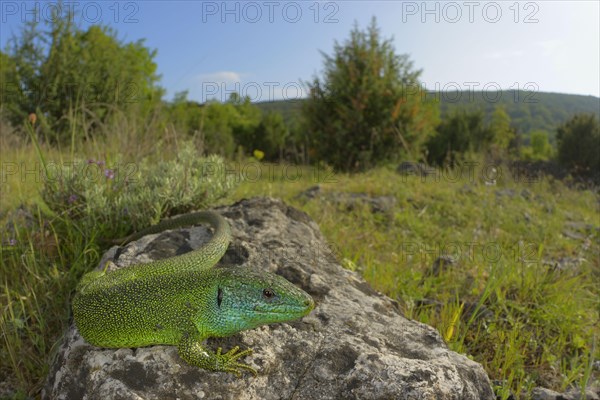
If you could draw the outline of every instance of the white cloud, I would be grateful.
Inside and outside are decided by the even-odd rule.
[[[551,55],[555,55],[555,53],[560,52],[564,46],[565,42],[562,40],[555,39],[553,40],[546,40],[534,43],[538,46],[542,47],[543,53],[543,55],[547,56]]]
[[[229,71],[219,71],[217,72],[197,75],[194,80],[197,82],[205,82],[228,83],[237,83],[241,82],[243,74],[237,72]]]
[[[485,58],[498,60],[496,59],[504,59],[509,58],[520,57],[524,55],[524,51],[520,50],[514,50],[512,51],[496,51],[483,54]]]

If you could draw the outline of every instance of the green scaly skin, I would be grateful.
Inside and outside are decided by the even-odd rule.
[[[160,232],[166,229],[208,222],[214,229],[213,238],[201,248],[182,255],[145,264],[134,265],[110,272],[94,271],[85,275],[79,284],[73,302],[73,312],[76,325],[86,341],[101,348],[138,347],[162,344],[177,346],[180,357],[188,363],[208,370],[230,372],[239,376],[242,369],[257,374],[249,365],[237,361],[251,352],[251,348],[240,352],[238,346],[223,354],[221,347],[214,353],[201,344],[206,338],[227,336],[265,324],[290,321],[307,315],[314,307],[314,302],[308,294],[278,275],[241,268],[212,268],[227,250],[231,236],[229,225],[221,216],[212,212],[197,212],[162,222],[150,228],[126,238],[125,242],[137,239],[147,234]]]

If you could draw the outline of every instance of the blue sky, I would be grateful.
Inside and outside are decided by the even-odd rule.
[[[294,2],[268,1],[245,2],[229,1],[77,1],[75,17],[84,27],[92,23],[111,25],[126,42],[144,38],[148,47],[158,50],[156,60],[168,100],[178,91],[189,90],[189,98],[200,101],[210,98],[225,100],[231,91],[238,91],[256,101],[303,97],[303,82],[320,73],[323,61],[320,51],[331,53],[335,41],[344,42],[356,21],[362,29],[367,26],[372,16],[376,17],[384,37],[393,37],[397,53],[408,54],[416,68],[424,70],[420,79],[428,90],[469,90],[520,89],[600,96],[600,1],[580,1],[493,2],[487,1],[428,2],[416,1],[298,1]],[[30,12],[35,2],[1,0],[0,43],[3,49],[11,33],[18,32],[24,20],[34,18]],[[56,2],[38,1],[42,19],[49,16]],[[74,2],[64,1],[64,7],[72,8]]]

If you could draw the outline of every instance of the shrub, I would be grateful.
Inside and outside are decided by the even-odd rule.
[[[600,170],[600,125],[595,115],[591,114],[578,114],[557,129],[558,154],[558,161],[572,172],[579,174],[586,175],[597,174]]]
[[[79,161],[58,166],[47,165],[47,178],[44,183],[42,197],[51,210],[60,215],[66,214],[72,219],[81,223],[83,228],[96,226],[106,227],[102,233],[109,236],[123,234],[132,230],[137,230],[156,222],[166,216],[206,207],[228,194],[234,186],[234,177],[227,174],[224,160],[218,156],[201,157],[189,141],[179,150],[177,160],[158,162],[146,159],[139,163],[124,163],[117,159],[112,161],[96,160]]]
[[[483,113],[479,111],[469,112],[465,110],[455,110],[452,114],[443,119],[442,123],[438,126],[436,135],[430,138],[427,143],[428,155],[428,162],[442,166],[447,165],[451,166],[457,163],[467,153],[471,153],[479,150],[483,147],[483,143],[489,143],[493,134],[484,124]]]
[[[521,148],[520,155],[523,159],[534,161],[542,161],[547,160],[552,157],[553,153],[553,148],[549,141],[548,134],[546,131],[541,130],[537,130],[530,133],[530,146],[525,146]]]
[[[325,55],[323,79],[316,78],[309,84],[310,96],[302,111],[311,140],[311,151],[319,161],[324,161],[341,170],[355,170],[367,168],[379,162],[394,161],[404,155],[414,159],[419,157],[424,143],[433,132],[438,120],[438,103],[426,101],[418,80],[421,71],[414,70],[408,55],[395,55],[393,41],[382,39],[374,18],[367,31],[360,31],[357,26],[351,31],[349,40],[342,45],[336,42],[333,56]]]

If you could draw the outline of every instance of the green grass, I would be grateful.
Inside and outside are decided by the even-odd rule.
[[[403,177],[384,167],[362,174],[332,176],[334,182],[321,184],[325,192],[356,192],[379,196],[394,196],[397,200],[396,207],[387,215],[378,215],[363,207],[349,212],[324,198],[306,201],[296,197],[300,191],[317,183],[308,169],[299,181],[271,178],[240,185],[233,198],[266,194],[283,199],[308,213],[319,225],[329,243],[333,245],[343,265],[357,269],[374,288],[399,301],[406,316],[432,325],[437,328],[453,350],[466,354],[483,364],[492,379],[503,383],[496,392],[506,399],[511,391],[522,396],[537,385],[564,391],[569,385],[584,385],[591,379],[598,379],[597,372],[591,377],[591,363],[600,356],[597,349],[599,293],[597,283],[600,271],[598,230],[587,232],[584,240],[574,240],[562,235],[566,221],[584,222],[598,227],[598,197],[590,191],[574,190],[557,181],[519,182],[506,175],[496,186],[487,186],[477,174],[471,180],[467,174],[458,181]],[[435,259],[444,254],[453,255],[458,262],[436,276],[428,273]],[[584,258],[580,266],[562,271],[555,269],[553,264],[565,257]],[[478,317],[472,309],[477,309],[484,315]],[[423,299],[431,300],[423,306]]]
[[[193,205],[200,206],[213,202],[231,189],[231,180],[220,175],[224,169],[220,159],[199,157],[193,148],[182,140],[170,154],[178,154],[168,162],[159,156],[150,160],[121,153],[106,146],[103,154],[91,147],[82,151],[79,160],[70,159],[71,155],[49,148],[41,149],[42,158],[32,146],[6,146],[2,146],[0,165],[9,166],[2,174],[2,209],[0,223],[7,228],[0,233],[0,332],[3,336],[0,351],[0,398],[16,390],[14,397],[36,396],[40,393],[52,354],[69,323],[71,298],[76,285],[83,274],[96,266],[102,253],[101,239],[120,237],[133,227],[147,225],[163,216],[186,211]],[[136,162],[135,174],[128,174],[129,181],[111,167],[119,158],[128,157]],[[88,166],[90,171],[113,171],[115,175],[110,178],[101,173],[90,178],[76,172],[69,166],[73,160],[79,166]],[[43,181],[43,158],[48,166],[54,162],[55,179]],[[101,168],[95,163],[88,163],[87,159],[102,160]],[[162,171],[177,175],[175,179]],[[29,173],[20,174],[25,167]]]
[[[48,219],[35,221],[17,218],[16,223],[26,225],[32,223],[39,228],[33,229],[17,229],[12,238],[17,241],[15,246],[7,246],[5,241],[0,249],[0,270],[2,278],[2,289],[0,296],[2,307],[0,326],[2,341],[1,355],[3,362],[0,371],[0,380],[13,387],[19,388],[21,396],[39,394],[44,376],[48,370],[48,359],[62,332],[66,329],[70,312],[69,306],[71,293],[82,273],[99,261],[98,247],[77,231],[75,224],[63,219],[49,217]],[[36,214],[41,215],[38,208]]]
[[[360,174],[334,174],[324,169],[285,167],[246,161],[232,164],[230,170],[242,183],[222,203],[230,203],[249,196],[269,196],[278,197],[306,212],[317,222],[342,265],[358,271],[376,289],[399,301],[406,316],[430,324],[439,330],[451,349],[467,355],[482,364],[492,379],[501,383],[495,390],[506,400],[510,392],[524,394],[537,385],[561,391],[571,385],[581,386],[598,378],[598,372],[591,369],[592,360],[600,358],[598,347],[599,290],[596,284],[600,274],[599,231],[584,232],[584,239],[571,239],[562,234],[568,221],[582,222],[598,226],[598,196],[589,190],[574,190],[557,181],[517,182],[505,173],[496,186],[486,186],[478,175],[471,181],[467,175],[458,180],[404,177],[385,167]],[[2,317],[0,323],[2,336],[0,380],[19,390],[19,396],[39,396],[52,352],[69,322],[70,302],[76,282],[84,272],[95,267],[102,250],[96,242],[98,232],[107,230],[102,226],[87,228],[70,219],[69,213],[50,215],[43,209],[33,224],[23,220],[15,235],[18,246],[1,246],[0,259]],[[349,211],[324,197],[308,200],[296,196],[318,182],[325,192],[355,192],[396,197],[396,205],[388,213],[378,214],[363,205]],[[11,175],[3,184],[2,211],[15,210],[23,200],[34,210],[44,206],[37,192],[41,184],[30,179],[20,180]],[[22,146],[6,151],[3,145],[2,161],[36,160],[32,147]],[[435,258],[446,253],[453,255],[458,262],[437,274],[430,273]],[[566,257],[583,259],[578,267],[559,270],[551,265]],[[60,160],[64,153],[45,148],[46,159]],[[84,158],[98,156],[97,148],[77,150]],[[113,146],[101,154],[116,154],[122,146]]]

